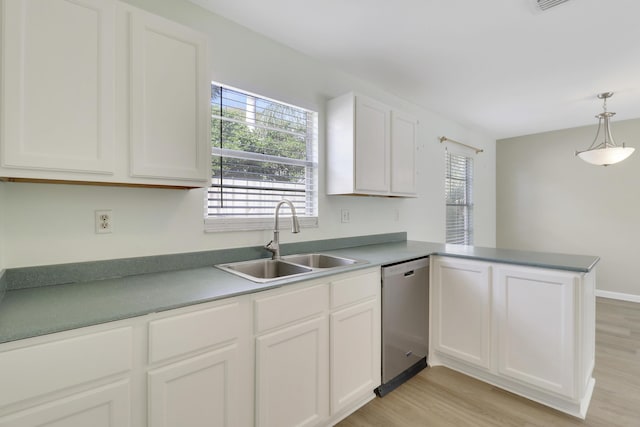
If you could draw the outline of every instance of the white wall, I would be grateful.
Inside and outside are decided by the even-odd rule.
[[[588,126],[497,141],[497,243],[499,247],[567,253],[574,253],[600,256],[597,286],[599,290],[640,296],[640,267],[637,244],[640,239],[640,150],[622,163],[605,167],[589,165],[573,155],[574,151],[586,149],[595,137],[596,126]],[[626,142],[640,149],[640,119],[612,122],[612,134],[618,143]]]
[[[265,96],[319,111],[320,174],[319,229],[304,229],[297,236],[284,231],[281,235],[282,242],[331,238],[402,231],[407,231],[410,239],[444,241],[444,152],[436,137],[443,135],[482,147],[486,150],[476,158],[476,245],[495,246],[495,141],[478,131],[466,128],[434,113],[421,109],[352,76],[347,75],[184,1],[128,0],[131,4],[190,26],[210,35],[211,79]],[[203,233],[203,189],[190,191],[7,183],[2,201],[6,208],[6,237],[5,265],[12,267],[195,251],[266,244],[271,232]],[[410,200],[367,197],[324,196],[324,112],[326,99],[352,90],[358,91],[409,112],[419,118],[419,198]],[[109,235],[95,235],[92,212],[97,209],[113,209],[115,233]],[[350,209],[351,223],[340,223],[340,209]],[[396,222],[396,209],[401,215]]]

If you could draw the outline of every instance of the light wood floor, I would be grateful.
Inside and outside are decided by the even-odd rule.
[[[594,374],[596,385],[586,420],[580,420],[502,390],[443,367],[428,368],[383,398],[377,398],[340,423],[338,427],[450,427],[497,427],[501,426],[548,427],[580,426],[585,427],[640,427],[640,304],[598,298],[596,305],[596,364]]]

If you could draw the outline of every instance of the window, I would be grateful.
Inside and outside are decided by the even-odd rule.
[[[446,151],[445,157],[446,167],[445,189],[446,205],[446,243],[469,245],[473,245],[473,159],[467,156],[456,154]]]
[[[317,226],[317,113],[213,83],[211,88],[212,130],[212,184],[207,193],[206,214],[205,222],[207,231],[266,229],[273,227],[273,211],[276,203],[284,198],[292,200],[302,227]]]

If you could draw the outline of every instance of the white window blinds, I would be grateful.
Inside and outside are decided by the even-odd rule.
[[[212,83],[211,96],[212,118],[212,184],[208,191],[207,204],[207,217],[224,219],[272,217],[275,205],[283,198],[291,200],[299,216],[317,219],[317,113]],[[265,221],[245,221],[244,224],[259,224]],[[266,228],[262,226],[249,226],[242,229]]]
[[[446,172],[445,183],[446,213],[446,243],[469,245],[473,245],[473,159],[464,155],[460,155],[445,151]]]

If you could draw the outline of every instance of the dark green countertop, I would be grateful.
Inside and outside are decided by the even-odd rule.
[[[404,240],[327,250],[315,249],[320,252],[367,260],[367,264],[328,270],[262,284],[252,282],[209,266],[174,271],[150,273],[74,283],[29,287],[22,284],[13,289],[10,282],[0,305],[0,343],[113,321],[274,288],[302,281],[359,269],[389,264],[431,255],[439,255],[578,272],[589,272],[598,261],[599,257],[531,252],[475,247],[470,247]]]

